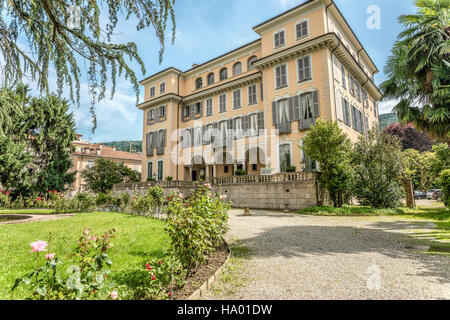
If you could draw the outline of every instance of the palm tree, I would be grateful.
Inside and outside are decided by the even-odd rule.
[[[418,8],[417,14],[411,15],[401,15],[398,20],[406,29],[398,36],[384,70],[389,79],[380,85],[385,100],[395,99],[400,101],[393,109],[397,112],[402,123],[414,123],[417,128],[426,132],[431,136],[441,139],[446,139],[450,146],[450,11],[450,0],[418,0],[414,3]]]

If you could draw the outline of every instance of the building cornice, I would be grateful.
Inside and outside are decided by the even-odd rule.
[[[334,53],[340,60],[351,74],[361,83],[366,83],[365,89],[371,92],[378,100],[381,99],[381,94],[377,87],[370,78],[344,45],[342,45],[341,41],[335,33],[328,33],[307,41],[265,57],[254,62],[254,66],[259,70],[262,71],[282,63],[311,53],[326,48],[335,49]]]
[[[156,106],[159,106],[166,103],[174,101],[179,103],[182,99],[182,97],[176,94],[172,93],[168,93],[168,94],[155,98],[143,103],[137,105],[137,108],[144,110],[149,109]]]
[[[173,67],[169,67],[144,79],[139,82],[139,84],[144,85],[148,82],[157,80],[157,79],[165,77],[168,75],[172,74],[177,76],[183,73],[182,71],[178,69]]]

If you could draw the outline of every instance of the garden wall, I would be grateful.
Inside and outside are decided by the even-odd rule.
[[[232,202],[232,206],[236,208],[243,208],[247,206],[252,209],[284,210],[287,203],[289,210],[297,210],[309,207],[320,205],[318,193],[318,186],[315,180],[310,181],[280,182],[270,182],[266,183],[262,182],[247,184],[240,183],[223,185],[212,185],[212,192],[226,195],[228,200]],[[167,193],[174,192],[180,192],[187,196],[195,188],[189,186],[167,187],[161,185]],[[139,186],[138,188],[124,188],[116,187],[114,192],[127,192],[132,193],[136,191],[145,191],[146,187]]]

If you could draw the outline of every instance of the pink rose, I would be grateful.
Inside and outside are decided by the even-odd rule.
[[[114,291],[110,293],[110,297],[113,299],[117,299],[118,295],[117,291]]]
[[[220,198],[222,200],[224,200],[228,197],[225,195],[221,195]]]
[[[55,256],[55,253],[48,253],[50,254],[46,254],[45,257],[46,259],[50,261],[51,259],[52,261]]]
[[[32,247],[31,253],[32,252],[37,252],[46,251],[46,247],[49,245],[44,241],[40,240],[35,242],[34,242],[29,245]]]
[[[205,185],[204,183],[204,187],[209,188],[211,188],[211,184],[206,183]]]
[[[180,193],[177,195],[181,198],[183,198],[185,196],[181,193]]]

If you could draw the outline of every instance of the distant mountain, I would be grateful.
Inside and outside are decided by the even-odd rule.
[[[379,115],[380,131],[382,131],[391,124],[396,123],[398,123],[398,115],[395,113],[390,113],[386,114],[383,114]]]
[[[102,143],[102,144],[107,146],[114,147],[116,150],[121,151],[130,152],[130,143],[131,145],[131,152],[134,153],[138,153],[142,152],[142,141],[112,141],[114,142],[110,142]]]

